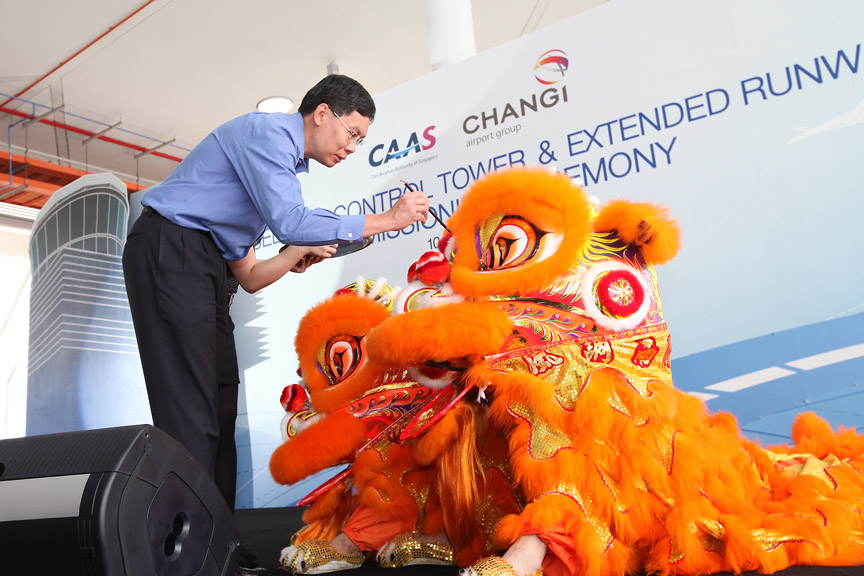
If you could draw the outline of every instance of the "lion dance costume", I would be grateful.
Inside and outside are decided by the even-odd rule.
[[[458,367],[461,375],[450,385],[463,392],[461,404],[471,404],[474,416],[461,433],[476,439],[478,429],[491,429],[508,440],[507,483],[485,483],[475,496],[455,501],[439,497],[442,508],[471,506],[475,515],[497,490],[516,495],[518,506],[498,518],[491,532],[492,547],[502,552],[524,537],[537,536],[547,548],[541,571],[547,575],[619,575],[641,573],[696,575],[725,571],[775,571],[794,564],[853,565],[864,563],[864,442],[852,429],[835,432],[813,413],[799,415],[791,431],[794,445],[763,448],[743,438],[731,414],[709,414],[700,400],[674,389],[670,369],[671,344],[653,267],[674,258],[680,245],[677,225],[660,206],[615,200],[597,208],[566,177],[539,170],[519,169],[491,174],[473,185],[448,223],[453,235],[449,289],[460,299],[385,317],[365,339],[369,357],[383,371],[419,364]],[[513,574],[513,567],[497,556],[462,554],[456,560],[475,574]],[[421,438],[424,461],[448,458],[453,436],[428,427]],[[465,475],[463,485],[484,481],[483,466],[445,472]],[[460,402],[436,408],[443,426],[460,410]],[[476,444],[480,460],[488,446]]]

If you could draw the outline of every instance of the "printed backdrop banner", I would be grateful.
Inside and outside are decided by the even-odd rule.
[[[681,223],[684,246],[676,259],[658,269],[665,316],[673,333],[674,359],[862,312],[864,277],[856,249],[864,243],[860,222],[864,206],[864,75],[860,74],[864,4],[853,0],[831,2],[726,0],[706,2],[617,0],[376,96],[378,113],[363,147],[333,170],[314,165],[303,183],[306,202],[345,214],[381,213],[392,206],[405,189],[402,179],[426,193],[434,210],[446,221],[473,182],[489,172],[517,166],[544,166],[564,172],[602,202],[615,198],[664,203]],[[304,312],[359,276],[404,286],[407,269],[423,252],[435,249],[443,228],[432,219],[399,232],[377,235],[369,249],[315,266],[301,276],[290,276],[254,296],[240,295],[233,307],[245,392],[239,421],[241,453],[238,506],[253,507],[291,505],[327,477],[322,475],[290,488],[274,485],[266,466],[279,442],[280,394],[283,386],[296,382],[295,329]],[[266,234],[258,258],[275,255],[280,243]]]

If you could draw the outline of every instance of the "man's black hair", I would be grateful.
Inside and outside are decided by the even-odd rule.
[[[372,121],[374,120],[376,109],[374,101],[366,89],[358,81],[343,75],[333,74],[325,77],[306,93],[298,110],[303,116],[310,114],[322,103],[327,103],[332,110],[340,116],[349,115],[355,111]]]

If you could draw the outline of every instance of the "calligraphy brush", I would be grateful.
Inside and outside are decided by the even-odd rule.
[[[429,211],[437,222],[448,232],[452,233],[446,225],[436,213],[430,205]],[[404,180],[400,180],[407,188],[411,192],[415,191],[409,183]]]

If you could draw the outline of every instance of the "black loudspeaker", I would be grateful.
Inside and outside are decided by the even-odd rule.
[[[194,458],[170,436],[151,426],[143,425],[0,440],[0,573],[12,575],[153,576],[232,575],[239,544],[233,516],[215,484]]]

